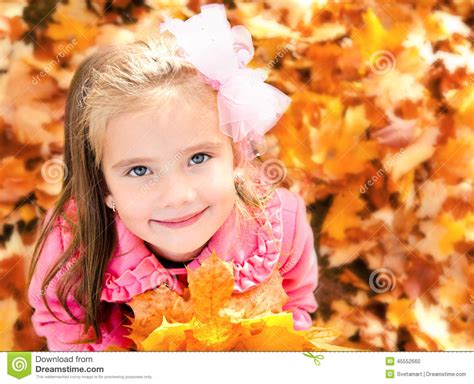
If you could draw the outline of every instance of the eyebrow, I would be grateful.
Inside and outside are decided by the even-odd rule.
[[[217,142],[205,142],[197,144],[181,150],[177,153],[187,153],[201,149],[214,150],[218,149],[224,144],[219,141]],[[122,160],[112,166],[112,169],[125,168],[123,167],[129,166],[133,164],[149,162],[153,161],[156,159],[145,157],[136,157]]]

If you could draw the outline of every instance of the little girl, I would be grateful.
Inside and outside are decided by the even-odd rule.
[[[81,64],[72,81],[66,107],[64,163],[67,171],[61,194],[55,206],[46,213],[30,270],[28,298],[35,311],[32,320],[37,335],[46,337],[49,351],[100,351],[111,345],[133,349],[125,315],[132,315],[127,304],[135,296],[164,284],[179,294],[187,287],[186,268],[194,270],[214,251],[224,260],[234,262],[235,293],[245,292],[265,282],[277,267],[281,275],[283,287],[289,298],[284,310],[292,311],[295,330],[311,327],[311,315],[317,307],[313,292],[317,285],[317,263],[312,230],[307,220],[305,203],[300,196],[261,177],[257,155],[265,132],[272,128],[289,105],[289,97],[265,82],[265,75],[246,66],[254,54],[250,33],[242,26],[230,27],[222,4],[202,6],[202,12],[185,21],[169,18],[162,24],[159,37],[122,46],[109,47],[92,55]]]

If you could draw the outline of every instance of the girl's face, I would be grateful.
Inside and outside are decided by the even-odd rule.
[[[178,262],[187,261],[198,254],[231,213],[237,197],[233,179],[234,162],[231,138],[222,133],[219,127],[218,110],[206,111],[202,108],[181,105],[175,102],[159,109],[135,113],[124,113],[112,119],[107,127],[102,168],[110,194],[105,199],[110,208],[113,200],[120,218],[130,231],[145,241],[155,253],[167,259]],[[186,221],[186,217],[197,215]]]

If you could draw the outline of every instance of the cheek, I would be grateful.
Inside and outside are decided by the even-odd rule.
[[[125,216],[131,219],[137,218],[141,218],[149,216],[150,211],[153,206],[150,202],[152,195],[151,191],[140,189],[135,188],[131,189],[124,186],[120,186],[114,194],[115,199],[120,209],[121,216]]]
[[[209,196],[214,196],[214,198],[220,200],[224,200],[228,199],[231,195],[235,194],[235,187],[233,179],[233,171],[232,167],[226,165],[224,166],[217,167],[212,170],[212,175],[208,175],[206,181],[203,185]]]
[[[228,179],[214,180],[210,183],[206,183],[206,199],[208,203],[219,207],[219,210],[227,211],[230,207],[234,205],[237,195],[232,179],[226,178]]]

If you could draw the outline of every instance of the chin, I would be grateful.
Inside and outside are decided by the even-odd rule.
[[[182,262],[184,263],[197,257],[198,256],[193,256],[191,257],[192,256],[185,258],[184,257],[180,257],[176,259],[173,259],[173,261],[178,262]]]
[[[174,254],[175,254],[179,255],[184,254],[182,255],[194,252],[200,248],[206,243],[204,242],[203,242],[196,246],[183,248],[177,249],[168,249],[168,252]],[[176,257],[185,258],[185,256],[184,256],[178,256]]]

